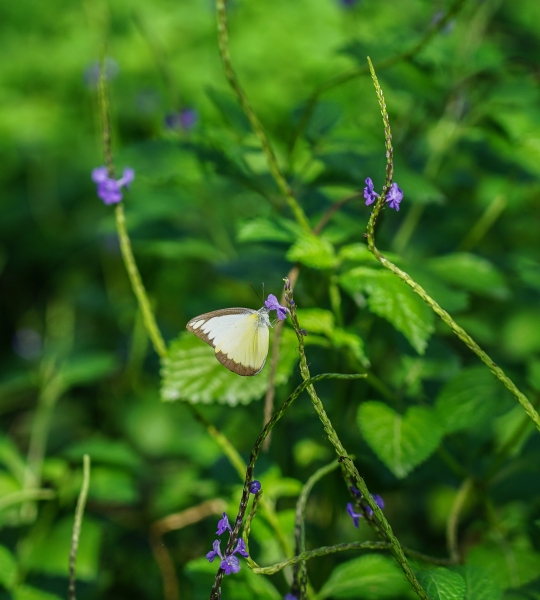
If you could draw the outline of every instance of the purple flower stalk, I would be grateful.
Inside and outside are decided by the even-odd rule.
[[[109,177],[107,167],[103,166],[94,169],[92,172],[92,179],[97,185],[97,193],[106,205],[115,204],[119,203],[122,199],[122,187],[128,189],[129,184],[134,180],[134,170],[130,168],[125,168],[122,176],[118,181]]]
[[[363,518],[363,514],[354,512],[354,508],[352,503],[347,503],[347,512],[353,520],[354,525],[357,529],[359,526],[359,519]],[[375,502],[379,508],[384,509],[385,504],[381,496],[376,494],[377,495],[372,495],[372,498]],[[366,514],[370,517],[373,515],[373,511],[368,505],[365,510],[366,510]]]
[[[389,191],[386,197],[386,201],[389,207],[398,211],[399,211],[400,204],[402,200],[404,195],[402,190],[401,190],[396,183],[392,183]]]
[[[225,556],[221,553],[220,540],[215,540],[213,544],[213,550],[207,553],[206,557],[209,562],[213,562],[216,557],[221,558],[220,568],[223,569],[226,575],[239,572],[240,568],[240,563],[238,558],[234,554],[238,553],[247,559],[248,555],[243,539],[239,539],[237,543],[236,547],[230,555]]]
[[[372,204],[376,199],[380,197],[374,190],[374,186],[372,181],[369,177],[365,179],[366,186],[364,189],[363,195],[366,200],[365,204],[368,205]]]
[[[268,310],[276,310],[278,319],[282,321],[282,320],[286,319],[288,310],[287,308],[280,305],[275,295],[269,293],[267,300],[265,301],[265,305]]]
[[[250,493],[255,494],[256,494],[260,491],[261,487],[261,483],[257,480],[253,480],[250,485]]]

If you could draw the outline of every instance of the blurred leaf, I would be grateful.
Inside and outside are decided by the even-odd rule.
[[[485,258],[471,254],[463,253],[456,253],[429,259],[426,264],[429,270],[438,275],[441,280],[460,288],[465,289],[483,296],[487,296],[499,299],[505,299],[510,295],[502,274]]]
[[[436,400],[435,407],[446,432],[450,433],[485,425],[486,421],[495,417],[511,407],[511,398],[509,394],[491,372],[485,366],[476,366],[462,370],[444,385]]]
[[[330,242],[324,238],[309,234],[303,233],[288,251],[286,255],[287,260],[294,262],[300,262],[309,267],[316,269],[331,269],[337,264],[337,260],[334,248]]]
[[[442,205],[446,200],[445,196],[428,178],[421,174],[408,168],[399,166],[399,186],[405,193],[406,200],[414,204],[421,204],[423,205],[432,203]]]
[[[251,132],[251,127],[249,121],[236,100],[231,94],[225,93],[212,87],[206,87],[206,93],[212,102],[225,118],[230,125],[239,132],[245,134]]]
[[[295,460],[301,467],[306,467],[316,461],[329,461],[330,452],[329,448],[320,444],[313,440],[305,438],[296,443],[293,450]]]
[[[404,415],[400,415],[383,403],[375,401],[363,402],[359,407],[357,416],[359,428],[368,444],[386,466],[399,478],[403,478],[419,464],[426,460],[438,446],[443,434],[443,429],[435,412],[427,408],[414,406],[408,409]]]
[[[61,376],[66,387],[70,387],[87,384],[107,376],[117,367],[117,360],[114,355],[107,353],[96,353],[81,355],[70,359],[61,366]]]
[[[4,546],[0,546],[0,584],[7,589],[12,589],[16,583],[18,578],[18,567],[16,559],[8,549]]]
[[[513,357],[517,359],[523,359],[540,350],[540,314],[536,308],[518,311],[511,314],[502,331],[502,339],[504,350]]]
[[[13,592],[13,600],[61,600],[59,596],[38,589],[27,585],[19,585]]]
[[[135,249],[139,253],[158,257],[164,259],[171,259],[176,260],[185,258],[203,260],[213,264],[218,264],[226,261],[228,257],[224,252],[209,242],[203,240],[191,239],[180,239],[178,240],[147,240],[134,244]]]
[[[330,597],[335,598],[356,598],[364,600],[378,600],[398,598],[405,594],[409,588],[401,570],[395,561],[389,557],[378,554],[369,554],[353,559],[335,567],[317,596],[321,599]]]
[[[464,600],[500,600],[502,595],[502,591],[498,583],[492,580],[489,573],[479,568],[469,565],[466,565],[453,568],[462,576],[465,582],[466,588]]]
[[[403,282],[391,273],[372,269],[367,267],[358,267],[341,275],[339,279],[341,285],[352,295],[364,291],[369,294],[368,307],[374,313],[386,319],[409,340],[411,344],[419,354],[424,354],[428,340],[434,329],[434,314],[424,302]]]
[[[73,517],[69,516],[56,523],[46,536],[36,541],[31,550],[28,562],[29,570],[55,576],[67,577],[73,525]],[[77,579],[88,581],[96,579],[98,575],[99,556],[102,534],[102,524],[92,518],[85,515],[82,524],[77,555]],[[95,473],[92,469],[92,479]]]
[[[334,346],[339,349],[345,348],[349,350],[357,361],[364,367],[367,368],[371,365],[365,353],[363,340],[358,335],[340,328],[335,328],[330,338]]]
[[[429,596],[430,600],[461,600],[465,598],[465,582],[462,576],[458,573],[454,572],[442,567],[437,567],[417,574],[418,580]]]
[[[141,464],[141,459],[129,445],[126,441],[108,439],[98,433],[91,437],[71,445],[64,451],[64,455],[73,460],[82,461],[84,454],[90,455],[93,465],[101,463],[134,469],[140,468]]]
[[[457,312],[468,308],[469,302],[469,296],[467,292],[455,289],[447,285],[437,276],[427,270],[417,266],[407,265],[405,268],[406,272],[420,285],[424,288],[428,295],[430,295],[441,307],[450,312]]]
[[[516,256],[514,262],[514,267],[522,281],[535,290],[540,291],[540,264],[539,262],[528,257],[520,256]]]
[[[540,576],[540,554],[529,547],[510,543],[504,540],[497,542],[485,542],[472,548],[469,552],[466,560],[468,564],[481,568],[488,574],[489,578],[504,590],[511,588],[518,588]]]
[[[334,331],[334,316],[331,311],[317,308],[300,309],[300,307],[297,311],[298,319],[301,327],[305,329],[308,333],[308,335],[313,333],[318,334],[322,333],[331,336]]]
[[[265,496],[270,498],[274,501],[281,497],[289,497],[299,495],[302,489],[302,483],[295,479],[283,476],[279,467],[273,466],[260,475],[259,479],[261,482]]]
[[[268,361],[261,373],[253,377],[243,377],[231,372],[216,360],[214,349],[190,333],[183,333],[170,345],[167,357],[163,360],[161,394],[163,400],[186,400],[193,403],[210,403],[217,402],[231,405],[246,404],[261,397],[267,389],[270,366]],[[283,329],[280,346],[280,356],[275,381],[277,386],[283,384],[289,379],[298,358],[296,336],[291,330]]]
[[[494,439],[497,452],[504,448],[509,452],[509,456],[515,457],[521,453],[523,447],[536,430],[533,422],[528,416],[521,405],[515,405],[512,409],[494,420],[493,428],[495,434]],[[511,441],[513,441],[512,445],[508,448],[505,446]],[[517,439],[514,439],[517,433],[518,435]]]
[[[262,218],[256,218],[251,220],[243,222],[238,226],[237,239],[240,242],[251,242],[266,241],[285,242],[292,243],[299,233],[299,228],[294,222],[285,219],[273,220]]]
[[[92,468],[90,485],[89,490],[89,498],[99,502],[121,504],[135,504],[139,498],[139,493],[135,485],[133,476],[129,473],[120,469],[108,467],[97,466]]]
[[[342,109],[340,105],[334,102],[321,100],[317,103],[312,111],[310,120],[305,130],[305,137],[313,144],[330,132],[337,124],[341,117]]]
[[[340,261],[362,262],[371,263],[378,263],[377,259],[374,256],[369,250],[366,244],[356,243],[354,244],[346,245],[340,248],[338,255]]]
[[[0,463],[5,466],[8,471],[22,484],[23,483],[26,470],[26,464],[18,449],[12,440],[0,434]]]

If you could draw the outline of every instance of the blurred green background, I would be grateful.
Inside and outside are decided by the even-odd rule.
[[[446,556],[446,523],[461,483],[471,476],[476,483],[460,518],[460,550],[491,591],[467,599],[540,598],[540,442],[517,404],[442,323],[370,259],[363,242],[369,210],[358,197],[333,215],[319,243],[303,237],[270,175],[263,153],[224,77],[217,48],[215,9],[211,0],[83,2],[33,1],[0,6],[0,179],[2,187],[0,230],[1,375],[0,382],[0,570],[1,598],[40,600],[66,596],[70,534],[85,452],[92,457],[91,485],[78,560],[78,598],[167,598],[162,578],[177,579],[182,599],[207,598],[216,564],[204,567],[218,517],[199,514],[193,523],[162,534],[168,554],[152,553],[152,523],[210,500],[222,499],[233,520],[240,494],[240,480],[222,451],[182,400],[192,401],[247,459],[262,425],[265,375],[238,383],[220,365],[179,373],[186,357],[197,357],[203,343],[181,334],[192,316],[227,306],[261,307],[249,284],[280,296],[282,279],[297,261],[301,269],[295,296],[307,337],[311,373],[370,371],[367,382],[324,382],[317,388],[333,422],[371,490],[384,496],[387,516],[403,544],[434,556]],[[540,386],[540,70],[540,4],[535,0],[464,0],[450,20],[415,52],[398,59],[434,30],[452,3],[445,1],[391,0],[230,0],[231,58],[246,92],[274,145],[281,166],[313,226],[334,203],[362,188],[368,176],[380,192],[385,172],[384,136],[377,99],[368,75],[358,76],[319,95],[312,116],[290,151],[307,98],[323,83],[374,61],[390,114],[395,152],[395,179],[406,194],[399,214],[386,209],[379,223],[378,246],[423,285],[463,325],[538,405]],[[123,203],[135,254],[166,342],[175,341],[161,387],[166,403],[160,397],[160,362],[150,346],[120,255],[112,209],[99,201],[89,173],[103,162],[97,91],[98,61],[104,46],[111,108],[113,149],[118,176],[125,165],[135,169],[135,180]],[[292,511],[303,481],[334,457],[307,397],[300,398],[278,426],[269,452],[261,457],[256,471],[288,537],[292,536]],[[348,491],[336,471],[315,487],[306,513],[308,548],[372,537],[364,523],[358,533],[345,511]],[[404,416],[413,408],[427,411],[403,465],[387,454],[388,430],[372,425],[383,402]],[[353,594],[326,587],[320,597],[409,598],[392,561],[357,567],[381,577],[371,591],[358,579]],[[289,590],[282,574],[260,584],[243,562],[241,573],[223,589],[225,598],[279,598]],[[260,565],[284,558],[264,515],[254,523],[251,552]],[[286,335],[275,401],[282,402],[299,381],[294,339]],[[307,564],[314,589],[319,591],[335,567],[358,556],[343,552]],[[31,496],[34,488],[45,489],[41,501]]]

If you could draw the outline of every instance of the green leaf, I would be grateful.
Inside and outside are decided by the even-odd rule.
[[[305,136],[310,142],[315,143],[322,137],[331,131],[337,124],[340,119],[342,113],[342,109],[340,105],[334,102],[328,101],[319,101],[315,106],[308,124],[305,131]]]
[[[482,568],[491,580],[495,582],[504,590],[510,588],[517,588],[524,585],[540,576],[540,554],[524,544],[516,543],[512,544],[503,539],[499,541],[487,541],[472,548],[467,555],[467,564]]]
[[[216,359],[214,350],[195,336],[187,332],[180,335],[170,346],[167,357],[163,360],[161,390],[162,400],[184,400],[194,403],[221,403],[233,406],[248,403],[263,396],[267,389],[270,365],[268,360],[261,373],[253,377],[242,377],[229,371]],[[281,336],[280,355],[275,381],[277,385],[281,385],[289,379],[298,358],[296,335],[290,330],[284,329]]]
[[[65,450],[64,455],[72,460],[76,460],[80,461],[85,454],[90,454],[93,465],[101,463],[133,469],[138,469],[141,464],[141,459],[126,441],[109,439],[98,433],[91,437],[74,443]]]
[[[249,121],[233,96],[229,94],[220,91],[212,87],[207,87],[205,91],[212,102],[225,118],[230,125],[239,132],[244,133],[251,133],[251,127]]]
[[[92,468],[91,478],[89,490],[89,498],[99,501],[108,503],[125,504],[135,504],[139,498],[139,492],[135,484],[134,478],[132,474],[121,469],[101,466],[97,466]]]
[[[504,350],[515,359],[522,359],[530,357],[534,353],[540,351],[540,315],[537,308],[518,311],[511,315],[504,327],[502,333],[502,339]]]
[[[13,600],[61,600],[59,596],[32,587],[27,585],[21,585],[16,588],[13,592]]]
[[[426,293],[434,299],[441,307],[450,312],[454,312],[461,311],[469,307],[469,296],[467,292],[455,289],[447,285],[437,276],[423,268],[411,265],[406,265],[405,269],[410,276],[420,285],[425,289]]]
[[[375,401],[363,402],[359,407],[357,417],[359,427],[368,444],[387,467],[399,478],[403,478],[419,464],[427,459],[437,447],[443,435],[443,430],[435,412],[427,408],[414,406],[408,409],[404,415],[399,414],[385,404]]]
[[[334,346],[339,349],[347,348],[358,362],[367,369],[371,365],[365,353],[363,340],[358,335],[340,328],[335,328],[330,338]]]
[[[239,225],[236,238],[240,242],[253,242],[264,241],[285,242],[292,243],[296,238],[299,232],[298,227],[294,222],[284,219],[278,221],[262,218],[257,218],[242,223]]]
[[[462,576],[465,582],[466,588],[464,600],[500,600],[503,592],[497,582],[492,580],[489,573],[480,568],[469,565],[455,567],[454,570]]]
[[[429,596],[430,600],[463,600],[465,597],[465,590],[466,586],[463,577],[458,573],[454,572],[442,567],[420,572],[417,575],[418,580]]]
[[[8,549],[4,546],[0,546],[0,584],[7,589],[12,589],[15,584],[16,584],[18,575],[18,568],[16,559]]]
[[[374,313],[386,319],[399,331],[404,334],[411,344],[419,354],[423,354],[426,348],[428,340],[434,330],[434,315],[430,308],[402,281],[391,273],[372,269],[367,267],[358,267],[341,275],[339,280],[341,285],[352,295],[364,292],[368,293],[368,307]]]
[[[492,373],[482,366],[478,366],[465,369],[461,371],[444,385],[436,400],[435,407],[446,432],[450,433],[482,426],[491,419],[512,407],[511,397]]]
[[[49,532],[34,543],[28,561],[29,570],[55,576],[68,577],[68,558],[70,553],[73,524],[73,517],[70,516],[61,520]],[[92,518],[85,516],[82,524],[77,555],[76,572],[77,579],[84,580],[94,580],[98,575],[99,556],[102,534],[102,524]],[[93,468],[92,475],[93,480],[94,474]]]
[[[509,292],[502,274],[486,259],[469,253],[457,253],[430,259],[427,263],[427,268],[440,277],[445,282],[481,295],[501,299],[508,298]]]
[[[334,315],[331,311],[317,308],[310,308],[308,309],[297,309],[297,314],[300,326],[310,334],[314,333],[319,335],[320,333],[331,336],[334,331],[335,323]]]
[[[134,247],[137,253],[152,256],[156,256],[163,259],[170,259],[174,260],[183,259],[196,259],[206,261],[212,264],[218,264],[227,260],[227,255],[214,244],[203,240],[187,238],[175,240],[145,240],[144,242],[134,243]]]
[[[93,353],[74,357],[61,366],[61,376],[65,386],[69,387],[87,384],[107,376],[117,367],[117,360],[114,355],[107,353]]]
[[[329,578],[323,586],[318,595],[319,599],[330,597],[335,598],[356,598],[364,600],[378,600],[399,598],[407,592],[409,585],[403,577],[403,573],[394,560],[389,557],[378,554],[369,554],[353,559],[334,568]]]
[[[294,262],[299,262],[309,267],[317,269],[330,269],[337,265],[337,260],[333,245],[327,240],[321,237],[310,234],[302,234],[292,247],[288,251],[286,255],[287,260]]]

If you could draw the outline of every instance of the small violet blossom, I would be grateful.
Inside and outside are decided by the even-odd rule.
[[[215,540],[213,543],[213,550],[207,553],[206,557],[209,562],[213,562],[216,557],[221,558],[220,567],[226,575],[239,572],[240,568],[240,560],[234,555],[237,553],[246,558],[250,557],[249,556],[243,539],[239,539],[234,550],[228,555],[223,555],[221,551],[221,544],[220,540]],[[232,531],[226,513],[223,513],[223,517],[218,523],[218,528],[216,533],[221,536],[227,529],[231,535]]]
[[[223,517],[218,523],[218,528],[216,532],[217,536],[222,534],[227,530],[231,533],[232,533],[232,529],[229,523],[228,518],[225,512],[223,512]]]
[[[347,512],[353,520],[354,525],[357,529],[359,526],[359,519],[363,517],[363,514],[354,512],[354,508],[352,503],[347,503]],[[373,499],[379,508],[383,509],[385,505],[383,500],[380,495],[372,495]],[[373,514],[373,510],[369,506],[365,509],[368,516],[371,517]]]
[[[284,600],[298,600],[298,598],[295,594],[291,593],[287,593],[284,597]]]
[[[369,177],[365,179],[366,186],[364,189],[363,195],[366,200],[365,204],[368,205],[372,204],[376,199],[381,196],[374,191],[374,186],[372,181]]]
[[[250,485],[250,493],[255,494],[256,494],[260,491],[261,487],[261,483],[257,480],[253,480]]]
[[[399,212],[399,206],[402,200],[404,195],[402,190],[398,186],[396,183],[392,183],[389,191],[386,197],[387,202],[389,207]]]
[[[164,120],[165,127],[168,129],[177,130],[190,131],[196,124],[199,117],[198,113],[195,109],[185,108],[177,112],[167,114]]]
[[[130,168],[125,168],[122,176],[118,181],[109,177],[107,167],[103,166],[97,168],[92,171],[92,179],[97,185],[97,193],[106,205],[115,204],[119,203],[122,199],[122,187],[127,188],[134,178],[134,170]]]
[[[272,310],[276,310],[278,319],[282,321],[282,320],[286,319],[288,309],[280,305],[275,295],[269,294],[267,299],[265,303],[266,308],[270,311]]]

